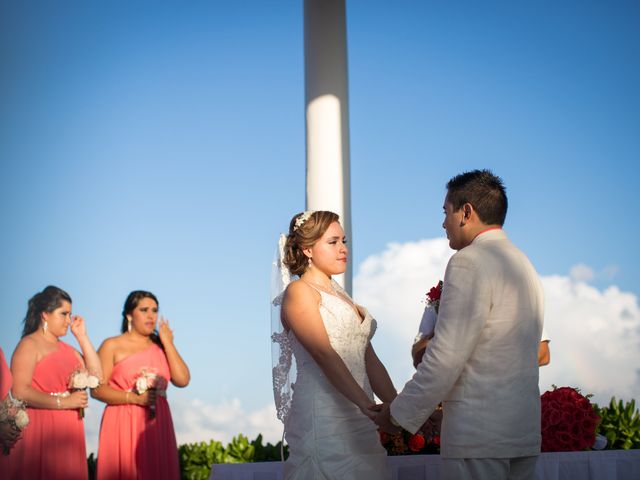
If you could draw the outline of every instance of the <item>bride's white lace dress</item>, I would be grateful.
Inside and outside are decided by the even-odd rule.
[[[386,452],[381,445],[376,427],[356,406],[334,388],[311,356],[298,341],[293,332],[288,332],[287,337],[296,359],[297,372],[290,409],[285,422],[285,437],[289,446],[289,457],[284,465],[284,479],[390,479]],[[340,297],[318,290],[321,296],[320,312],[332,347],[338,353],[357,382],[373,400],[373,396],[365,366],[365,351],[376,328],[376,322],[367,312],[363,321],[353,307]]]

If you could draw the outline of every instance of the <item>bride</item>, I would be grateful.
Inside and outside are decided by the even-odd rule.
[[[286,273],[300,278],[289,283],[283,295],[273,301],[281,307],[282,332],[272,335],[281,348],[280,363],[274,369],[274,389],[279,418],[285,423],[285,435],[290,454],[284,465],[284,479],[389,479],[390,475],[387,459],[369,409],[373,402],[373,391],[384,403],[395,399],[396,391],[386,369],[378,358],[370,342],[376,328],[376,322],[362,306],[356,305],[349,296],[331,277],[345,272],[348,252],[344,233],[336,213],[325,211],[299,213],[291,221],[288,236],[280,241],[283,248],[280,266]],[[297,373],[292,398],[288,395],[290,383],[287,378],[291,362],[291,352],[295,355]]]

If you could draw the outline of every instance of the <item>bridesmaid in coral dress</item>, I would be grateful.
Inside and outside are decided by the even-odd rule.
[[[0,347],[0,402],[3,402],[7,397],[11,388],[12,382],[12,376],[8,366],[2,349]],[[19,430],[18,432],[8,420],[4,422],[0,421],[0,449],[3,451],[11,449],[19,437]],[[0,472],[8,471],[8,460],[7,456],[0,452]]]
[[[22,336],[12,358],[13,396],[26,402],[30,421],[9,456],[9,479],[63,479],[67,480],[86,479],[88,474],[83,420],[79,410],[87,407],[88,397],[85,390],[69,391],[70,376],[79,368],[86,368],[98,377],[102,376],[99,358],[88,337],[84,319],[79,316],[71,316],[71,298],[65,291],[53,286],[49,286],[30,299]],[[80,346],[83,357],[74,348],[59,340],[70,328]]]
[[[178,387],[185,387],[190,381],[189,369],[173,344],[173,333],[164,317],[160,320],[158,334],[155,330],[158,318],[158,300],[151,292],[135,291],[129,294],[123,309],[122,335],[106,339],[98,350],[108,383],[93,391],[92,396],[106,403],[102,421],[99,442],[97,468],[97,480],[162,479],[180,479],[180,474],[176,439],[170,411],[166,398],[166,390],[169,381]]]

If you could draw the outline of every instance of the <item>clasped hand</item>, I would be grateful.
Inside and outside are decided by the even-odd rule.
[[[390,403],[383,403],[381,404],[373,404],[369,405],[367,411],[363,412],[383,431],[390,434],[395,435],[401,432],[401,428],[392,424],[390,416]]]

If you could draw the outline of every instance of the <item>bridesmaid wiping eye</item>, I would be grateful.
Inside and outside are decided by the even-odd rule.
[[[138,290],[130,293],[125,302],[120,335],[106,339],[98,351],[103,364],[106,383],[91,393],[93,397],[106,403],[99,439],[97,477],[102,480],[109,479],[149,478],[158,479],[179,479],[180,475],[176,440],[172,419],[167,400],[167,388],[169,382],[178,387],[185,387],[190,381],[189,369],[174,346],[173,333],[164,317],[158,323],[158,299],[150,292]]]

